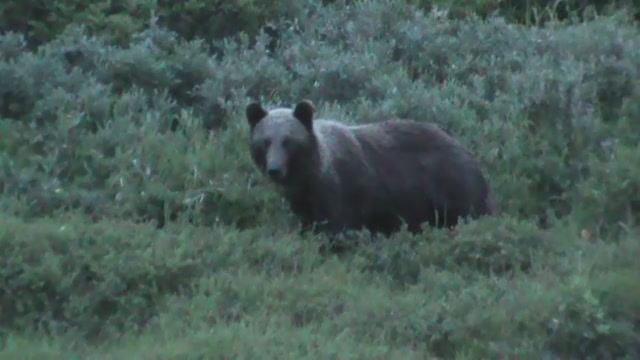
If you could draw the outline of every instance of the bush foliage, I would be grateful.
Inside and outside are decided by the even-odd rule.
[[[255,35],[264,27],[273,34],[279,33],[273,21],[295,18],[303,19],[310,6],[317,7],[308,1],[287,1],[268,2],[253,0],[230,2],[219,0],[191,0],[178,2],[163,0],[101,1],[63,0],[51,1],[41,0],[4,1],[0,6],[0,32],[15,31],[25,34],[31,44],[38,45],[48,42],[63,32],[68,25],[82,25],[93,35],[100,35],[109,41],[126,45],[133,35],[155,21],[188,40],[199,38],[208,40],[220,39],[240,33]],[[437,10],[446,12],[448,17],[459,18],[478,16],[486,18],[497,14],[515,22],[530,24],[541,24],[555,20],[590,19],[598,13],[624,10],[640,18],[640,5],[634,0],[598,0],[594,1],[572,0],[472,0],[399,0],[426,11]],[[323,0],[321,4],[336,4],[340,6],[358,4],[355,0]]]
[[[640,356],[640,288],[638,284],[640,197],[640,100],[640,32],[628,15],[592,16],[588,20],[529,27],[519,4],[487,1],[468,2],[464,10],[489,15],[477,6],[499,5],[514,10],[508,17],[442,16],[432,2],[363,1],[244,3],[233,6],[220,2],[131,1],[121,8],[110,2],[11,2],[0,5],[0,160],[0,350],[6,357],[225,357],[311,358],[436,357],[448,358],[511,357],[611,358]],[[420,236],[402,232],[387,239],[356,233],[355,248],[338,258],[317,253],[325,238],[298,233],[298,224],[275,191],[255,170],[248,153],[244,107],[251,98],[269,105],[290,105],[302,98],[313,99],[321,115],[350,123],[372,122],[389,115],[434,122],[455,135],[482,160],[501,209],[501,215],[463,224],[453,231],[427,229]],[[582,2],[561,2],[577,9]]]

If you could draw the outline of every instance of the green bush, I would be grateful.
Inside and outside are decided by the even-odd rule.
[[[189,250],[181,256],[171,260],[169,255],[181,251],[178,239],[167,236],[159,238],[150,233],[150,227],[115,224],[101,224],[93,227],[79,226],[77,221],[59,223],[40,221],[34,226],[9,218],[2,221],[0,240],[3,255],[2,284],[2,323],[6,326],[29,328],[39,326],[58,326],[60,331],[70,327],[88,336],[95,336],[125,323],[143,325],[153,313],[160,294],[190,287],[189,283],[198,270],[188,252],[195,250],[192,242]]]
[[[637,236],[621,237],[619,244],[583,241],[572,227],[557,226],[551,231],[538,231],[532,223],[488,218],[463,225],[455,235],[442,230],[429,231],[428,241],[403,233],[358,246],[342,258],[321,256],[314,238],[281,233],[267,233],[264,228],[239,231],[227,226],[200,227],[171,225],[162,230],[125,221],[101,221],[90,225],[84,216],[70,215],[27,222],[5,214],[0,220],[0,281],[3,330],[46,330],[64,344],[65,334],[77,344],[69,349],[82,358],[104,350],[112,356],[126,350],[125,354],[176,352],[182,356],[253,355],[250,345],[263,346],[265,352],[280,357],[289,354],[312,357],[337,352],[341,354],[456,357],[534,356],[544,353],[558,357],[618,356],[635,354],[638,335],[636,311],[640,305],[634,274],[640,269],[636,260],[640,248]],[[9,355],[23,339],[9,338],[1,351]],[[217,346],[190,347],[206,333]],[[81,339],[113,339],[98,350]],[[125,344],[113,337],[125,331],[128,337]],[[62,356],[63,346],[52,350]],[[511,264],[505,273],[505,260]]]
[[[194,229],[181,229],[174,227],[159,235],[152,226],[110,221],[86,224],[83,217],[73,215],[51,219],[43,219],[28,223],[11,216],[3,216],[0,222],[0,242],[2,269],[0,276],[0,305],[3,310],[0,316],[4,328],[30,329],[42,327],[54,332],[73,331],[84,337],[93,338],[117,333],[124,329],[141,328],[153,318],[169,296],[190,294],[197,288],[198,278],[253,263],[262,269],[282,273],[296,272],[296,267],[309,268],[309,263],[300,263],[296,256],[304,258],[304,248],[294,250],[263,241],[255,247],[259,232],[238,233],[230,228],[221,227]],[[233,296],[224,292],[220,296]]]
[[[38,46],[54,39],[70,25],[82,25],[92,34],[104,36],[108,41],[126,45],[134,34],[155,23],[174,31],[187,40],[202,39],[208,42],[244,33],[255,35],[264,29],[277,40],[283,29],[275,24],[285,18],[289,24],[306,20],[305,11],[319,7],[312,2],[298,1],[262,2],[253,0],[236,2],[193,0],[180,2],[168,1],[140,0],[120,2],[114,1],[100,1],[88,2],[76,0],[25,0],[0,3],[0,32],[11,31],[25,34],[31,46]],[[468,1],[450,0],[409,0],[400,2],[414,5],[426,12],[436,9],[447,10],[449,18],[464,18],[478,15],[484,18],[497,14],[504,17],[510,22],[533,24],[543,24],[554,20],[589,19],[598,14],[622,9],[632,13],[636,18],[640,16],[640,6],[633,0],[616,1],[606,0],[586,2],[578,0],[545,0],[523,1],[481,0]],[[358,3],[350,1],[323,1],[324,4],[333,4],[341,7]]]
[[[69,28],[61,37],[35,51],[27,50],[15,34],[4,35],[0,43],[9,50],[0,65],[0,112],[7,130],[20,132],[6,156],[14,159],[19,152],[34,152],[40,156],[4,162],[4,174],[7,194],[24,194],[18,188],[32,187],[24,196],[38,202],[37,213],[45,214],[61,207],[77,207],[78,203],[98,202],[104,210],[118,197],[118,207],[98,212],[97,216],[117,213],[163,222],[186,212],[184,203],[199,193],[211,211],[233,223],[236,216],[252,219],[257,208],[248,199],[255,193],[231,178],[246,171],[257,177],[245,150],[236,145],[247,135],[241,113],[248,98],[262,97],[273,105],[305,97],[314,99],[322,114],[357,123],[389,115],[434,121],[458,137],[483,160],[503,211],[525,217],[565,216],[574,210],[572,193],[593,169],[592,156],[608,151],[603,146],[619,135],[633,142],[634,118],[640,55],[635,28],[611,18],[555,29],[529,29],[495,20],[443,20],[434,15],[426,15],[398,2],[371,2],[342,7],[335,5],[305,14],[306,20],[282,35],[275,51],[270,51],[271,38],[263,34],[251,40],[244,35],[219,47],[222,57],[210,57],[212,49],[198,41],[186,41],[175,33],[153,25],[133,37],[128,47],[107,44],[103,39],[87,36],[80,28]],[[63,182],[69,191],[57,195],[46,189],[45,181]],[[158,158],[134,165],[131,160],[155,150]],[[156,150],[144,149],[154,143],[166,145]],[[39,126],[28,131],[19,121]],[[198,179],[188,179],[187,172],[198,172]],[[123,181],[126,186],[117,191],[113,184]],[[208,140],[205,131],[214,131],[216,135]],[[87,159],[83,162],[71,161],[77,157]],[[13,174],[22,174],[20,182]]]
[[[478,15],[485,18],[496,15],[502,16],[513,22],[540,25],[559,20],[590,19],[600,13],[607,13],[617,10],[631,11],[636,17],[640,17],[640,7],[637,2],[630,0],[617,1],[603,0],[592,1],[570,0],[531,0],[527,1],[511,0],[475,0],[471,1],[459,0],[411,0],[410,3],[414,3],[428,10],[435,8],[446,9],[451,17],[458,18]]]
[[[633,146],[623,146],[617,147],[606,160],[594,160],[590,167],[591,171],[590,176],[576,188],[572,195],[572,202],[581,205],[575,209],[576,217],[584,226],[600,237],[612,238],[612,234],[616,235],[621,231],[627,231],[631,228],[638,225],[640,218],[640,171],[630,164],[636,164],[640,159],[640,148],[637,144]]]
[[[295,17],[306,3],[297,1],[288,1],[273,3],[250,0],[237,2],[194,0],[179,2],[169,1],[139,0],[122,2],[110,1],[91,2],[72,0],[45,1],[41,0],[26,0],[18,2],[6,2],[0,5],[0,32],[13,31],[25,34],[32,45],[36,46],[54,39],[70,25],[82,25],[91,33],[103,36],[113,43],[126,44],[134,34],[155,23],[177,32],[182,37],[189,40],[199,38],[209,41],[218,40],[241,33],[256,34],[267,24],[282,17]]]

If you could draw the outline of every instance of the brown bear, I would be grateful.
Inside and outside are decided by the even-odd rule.
[[[476,217],[494,212],[489,188],[478,163],[471,154],[449,135],[433,124],[404,120],[389,120],[377,123],[349,126],[330,120],[313,119],[315,111],[311,101],[300,101],[294,109],[280,108],[267,111],[257,102],[249,104],[245,110],[250,129],[250,146],[252,158],[259,169],[281,188],[292,210],[301,220],[304,228],[336,234],[346,230],[366,229],[388,235],[397,230],[405,223],[409,231],[418,232],[425,221],[434,227],[455,226],[462,217]]]

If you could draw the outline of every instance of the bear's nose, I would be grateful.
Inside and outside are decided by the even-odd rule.
[[[279,168],[269,168],[267,171],[268,176],[272,179],[275,180],[281,180],[283,175],[283,171]]]

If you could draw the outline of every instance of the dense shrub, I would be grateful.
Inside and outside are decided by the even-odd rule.
[[[584,225],[599,236],[610,238],[612,234],[617,235],[619,231],[628,231],[630,227],[637,226],[640,220],[640,174],[635,166],[630,165],[640,163],[640,148],[638,144],[634,146],[622,146],[615,149],[607,160],[593,160],[590,167],[591,171],[590,176],[573,191],[572,202],[581,205],[575,209],[576,218],[581,220]]]
[[[428,241],[404,234],[357,247],[342,259],[320,256],[314,239],[293,234],[267,234],[264,229],[238,231],[228,227],[169,226],[160,232],[147,225],[133,225],[127,221],[103,221],[89,225],[82,216],[74,215],[26,222],[5,214],[0,220],[0,300],[3,329],[45,329],[54,336],[71,335],[77,352],[82,350],[82,338],[100,339],[127,331],[128,355],[164,351],[209,357],[219,354],[249,354],[250,344],[262,344],[264,351],[280,355],[300,352],[300,357],[337,352],[344,354],[396,354],[451,358],[464,353],[469,357],[530,356],[542,354],[564,357],[637,355],[639,290],[634,274],[640,271],[636,259],[640,249],[637,234],[620,238],[620,244],[584,241],[572,227],[561,226],[549,231],[536,230],[534,224],[512,220],[487,219],[462,226],[457,235],[442,231],[429,232]],[[200,334],[202,328],[219,347],[182,347],[182,342],[198,341]],[[311,336],[326,345],[311,346]],[[347,350],[348,344],[361,344]]]
[[[155,22],[176,32],[182,37],[189,40],[200,38],[208,41],[222,39],[242,33],[255,35],[264,28],[276,39],[281,31],[273,24],[282,18],[291,23],[305,20],[304,11],[317,7],[313,2],[297,1],[264,2],[252,0],[237,2],[191,0],[182,2],[142,0],[121,2],[105,1],[89,2],[78,0],[23,0],[3,2],[0,6],[0,32],[14,31],[25,34],[31,45],[36,46],[54,39],[70,25],[83,25],[93,34],[100,34],[114,43],[126,44],[134,34]],[[485,18],[495,15],[504,16],[509,22],[540,24],[555,20],[580,19],[591,19],[598,13],[607,13],[613,10],[625,10],[640,18],[640,6],[634,0],[602,0],[586,2],[579,0],[543,0],[525,1],[479,0],[471,1],[449,0],[407,0],[402,2],[414,5],[426,11],[436,10],[446,11],[449,18],[464,18],[478,15]],[[358,2],[329,0],[321,2],[341,6]]]
[[[267,35],[228,41],[221,47],[222,57],[210,57],[211,48],[199,41],[186,41],[175,33],[153,25],[135,36],[127,47],[112,46],[75,28],[68,29],[63,36],[33,52],[26,49],[16,34],[3,35],[0,44],[9,50],[0,64],[0,115],[7,131],[17,132],[15,140],[7,139],[3,181],[7,194],[24,196],[38,214],[89,203],[94,215],[116,214],[157,220],[161,224],[184,213],[187,200],[197,198],[225,222],[246,224],[261,209],[254,206],[248,187],[254,180],[234,181],[243,175],[257,176],[241,143],[246,136],[242,111],[247,99],[261,97],[275,105],[304,97],[314,99],[322,114],[357,123],[389,115],[434,121],[455,135],[483,160],[503,211],[525,217],[565,216],[574,210],[574,193],[590,176],[618,145],[637,141],[637,82],[640,57],[637,30],[612,17],[556,29],[529,29],[495,20],[446,21],[395,2],[373,2],[342,7],[332,6],[306,14],[306,20],[282,35],[276,50],[269,50],[270,39]],[[597,201],[614,202],[613,211],[630,208],[633,199],[605,197]],[[17,157],[30,151],[39,157]],[[51,186],[66,190],[61,193],[51,192]],[[276,199],[266,193],[259,198]]]
[[[41,0],[3,2],[0,6],[0,32],[11,31],[24,33],[33,45],[39,45],[48,42],[64,31],[67,26],[83,24],[92,34],[99,34],[116,43],[126,44],[133,35],[156,21],[161,25],[177,32],[184,38],[191,40],[197,38],[209,40],[220,39],[243,32],[254,35],[270,21],[282,17],[293,17],[298,13],[305,2],[294,1],[264,2],[251,0],[239,2],[192,0],[183,2],[142,0],[121,2],[103,1],[91,2],[72,0],[45,1]]]
[[[570,0],[531,0],[527,1],[511,0],[476,0],[472,1],[456,0],[413,0],[409,2],[420,4],[425,9],[430,9],[435,6],[448,10],[453,17],[463,17],[477,15],[485,17],[497,14],[516,22],[538,25],[557,20],[591,19],[598,13],[620,10],[631,11],[636,17],[640,16],[640,7],[637,2],[630,0],[617,1],[601,0],[592,1]]]
[[[113,228],[77,229],[71,224],[41,224],[40,228],[28,228],[7,220],[3,223],[2,247],[4,259],[2,289],[3,324],[16,326],[15,321],[21,326],[58,326],[58,332],[70,326],[84,335],[94,336],[100,334],[101,330],[120,325],[126,321],[127,325],[137,324],[142,325],[153,312],[154,304],[159,294],[166,291],[177,291],[179,287],[187,285],[192,272],[189,259],[172,262],[160,252],[154,251],[157,256],[142,257],[147,246],[137,240],[139,235],[155,240],[157,246],[166,241],[154,237],[147,231],[133,233],[119,227],[116,235]],[[168,243],[165,250],[173,251]]]
[[[0,218],[0,242],[2,270],[0,276],[0,317],[4,329],[11,327],[25,329],[40,327],[55,332],[70,330],[84,337],[94,338],[133,327],[142,327],[155,315],[167,296],[190,293],[203,275],[211,276],[217,271],[252,263],[251,258],[264,270],[278,266],[277,272],[296,270],[288,264],[296,261],[295,257],[285,256],[287,250],[281,254],[278,248],[265,241],[257,248],[252,245],[257,239],[258,232],[246,232],[241,234],[223,227],[184,230],[173,228],[158,236],[151,226],[120,222],[103,221],[93,225],[84,224],[82,217],[72,216],[26,223],[10,216]],[[298,265],[308,269],[309,263]],[[242,253],[251,248],[251,253]]]

